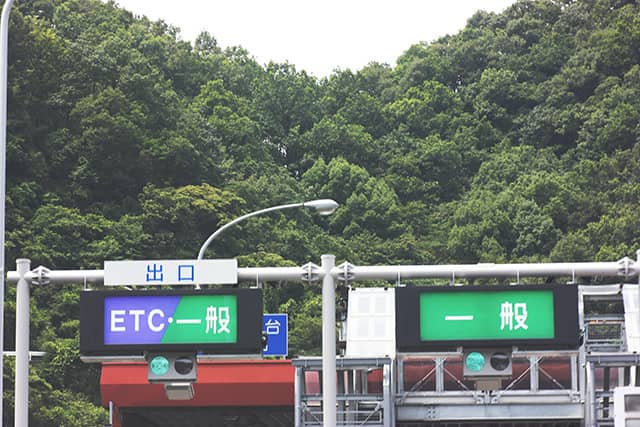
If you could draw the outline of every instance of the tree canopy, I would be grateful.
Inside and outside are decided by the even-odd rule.
[[[101,268],[104,259],[194,258],[202,242],[215,229],[239,215],[273,205],[317,198],[334,198],[342,207],[326,219],[301,211],[276,213],[246,221],[224,235],[208,251],[210,257],[238,257],[241,266],[302,265],[328,252],[356,264],[400,264],[612,260],[635,253],[640,236],[640,105],[640,4],[631,0],[520,0],[500,14],[477,11],[459,33],[407,47],[395,65],[372,63],[360,70],[340,70],[320,80],[286,63],[259,64],[243,47],[220,47],[212,34],[202,33],[193,44],[182,40],[179,29],[132,14],[113,3],[94,0],[20,0],[11,14],[7,166],[7,270],[16,258],[25,257],[53,269]],[[78,362],[79,286],[33,288],[31,349],[47,351],[44,362],[33,366],[31,426],[84,426],[104,423],[106,414],[99,404],[97,368]],[[264,310],[288,312],[292,323],[291,354],[318,354],[321,302],[317,286],[267,284]],[[7,287],[5,348],[13,349],[15,288]],[[12,361],[6,360],[4,425],[12,425]]]

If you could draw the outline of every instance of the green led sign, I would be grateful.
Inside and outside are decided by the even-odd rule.
[[[419,297],[419,339],[424,342],[435,341],[496,340],[555,339],[554,292],[548,289],[539,290],[508,290],[476,292],[422,292]]]

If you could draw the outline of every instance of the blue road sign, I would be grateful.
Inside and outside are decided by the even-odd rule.
[[[263,314],[263,331],[267,336],[267,344],[263,349],[263,356],[286,356],[288,352],[288,314]]]

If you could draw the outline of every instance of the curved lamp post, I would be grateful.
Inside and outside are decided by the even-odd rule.
[[[302,207],[314,208],[321,215],[330,215],[336,210],[339,205],[338,203],[331,199],[319,199],[300,203],[288,204],[271,207],[249,213],[239,217],[224,225],[209,236],[200,249],[197,259],[202,260],[205,252],[211,242],[229,227],[251,217],[274,211]]]
[[[323,397],[325,404],[323,411],[325,421],[323,425],[328,426],[335,424],[336,416],[335,410],[336,390],[335,345],[335,296],[334,281],[330,274],[326,274],[323,280],[323,306],[322,310],[323,326],[323,380],[324,384],[323,391]],[[225,230],[229,227],[251,217],[274,211],[302,207],[314,208],[321,215],[331,215],[340,204],[331,199],[320,199],[306,202],[281,205],[268,208],[249,213],[239,217],[224,225],[209,236],[200,249],[197,259],[202,260],[205,252],[211,242]],[[323,266],[329,270],[333,267],[333,256],[323,256]],[[195,289],[200,289],[200,285],[196,285]],[[325,402],[334,402],[328,404]]]
[[[324,426],[330,426],[335,425],[336,415],[336,372],[335,349],[335,294],[334,281],[330,274],[326,274],[323,279],[322,294],[323,301],[322,308],[323,329],[322,333],[323,363],[323,399],[325,403],[323,410]],[[229,227],[251,217],[274,211],[292,208],[304,207],[313,208],[321,215],[331,215],[340,204],[331,199],[320,199],[307,202],[281,205],[268,208],[249,213],[239,217],[224,225],[209,236],[200,249],[197,259],[202,260],[205,252],[211,242],[225,230]],[[329,272],[334,265],[334,256],[325,254],[322,258],[323,267]],[[195,289],[200,289],[198,284]]]

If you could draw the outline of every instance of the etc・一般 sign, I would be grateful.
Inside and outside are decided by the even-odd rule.
[[[194,343],[235,343],[237,339],[237,295],[179,295],[152,296],[139,295],[135,296],[106,296],[104,300],[104,345],[125,344],[171,344]]]
[[[148,351],[201,351],[209,353],[234,354],[257,354],[261,353],[262,307],[261,289],[228,289],[170,291],[86,291],[81,294],[81,325],[80,350],[83,355],[125,355]]]

